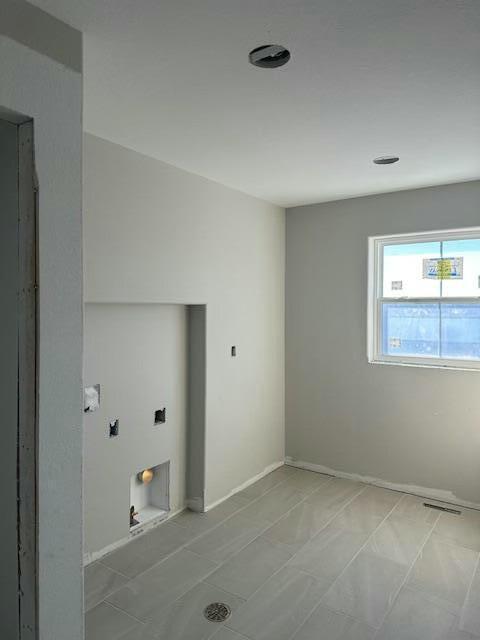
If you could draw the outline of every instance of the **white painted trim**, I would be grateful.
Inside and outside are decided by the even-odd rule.
[[[236,488],[232,490],[226,495],[220,499],[214,502],[207,505],[205,509],[207,512],[219,505],[236,494],[242,491],[248,487],[272,472],[286,464],[283,460],[272,464],[266,467],[262,472],[251,478]]]
[[[141,529],[131,533],[126,537],[96,552],[85,553],[83,559],[85,567],[92,563],[101,559],[108,554],[126,545],[133,539],[143,534],[179,514],[187,508],[197,511],[199,509],[194,509],[195,504],[192,503],[183,508],[173,512],[169,513],[168,517],[160,519],[156,519],[144,524]],[[278,468],[285,465],[285,461],[278,461],[266,467],[262,472],[251,478],[236,488],[231,491],[224,497],[210,504],[205,508],[205,512],[209,511],[241,491],[253,484]]]
[[[328,475],[351,480],[413,495],[441,502],[478,510],[480,510],[480,504],[462,500],[450,491],[423,487],[415,485],[394,483],[381,479],[368,476],[363,476],[359,474],[349,473],[332,469],[323,465],[298,460],[288,456],[285,459],[285,465]]]
[[[480,371],[480,365],[478,360],[396,355],[383,355],[382,350],[383,339],[382,332],[382,305],[387,302],[391,304],[416,303],[444,303],[463,302],[471,304],[480,304],[480,297],[469,296],[457,298],[437,296],[431,297],[405,297],[401,296],[389,298],[383,296],[383,248],[387,245],[433,241],[441,243],[451,240],[468,239],[478,239],[480,232],[480,227],[464,229],[437,231],[377,236],[368,237],[368,304],[367,327],[367,358],[370,365],[382,364],[451,370],[472,371]]]

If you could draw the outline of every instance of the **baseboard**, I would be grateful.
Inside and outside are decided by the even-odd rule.
[[[84,553],[83,558],[83,564],[86,566],[100,560],[110,553],[124,546],[137,537],[143,535],[152,529],[161,524],[174,517],[186,509],[183,506],[183,508],[170,512],[167,517],[153,520],[147,523],[140,529],[139,529],[118,541],[107,546],[98,551]]]
[[[403,484],[393,483],[382,479],[334,470],[323,465],[306,462],[288,456],[284,459],[286,465],[332,476],[357,481],[364,483],[429,499],[441,502],[478,510],[480,510],[480,504],[466,501],[459,498],[453,493],[449,491],[423,487],[409,484]]]
[[[239,486],[232,490],[227,494],[223,497],[211,503],[206,506],[205,511],[209,511],[243,490],[277,469],[282,466],[286,464],[284,461],[279,461],[267,466],[264,470],[255,476],[251,478]]]

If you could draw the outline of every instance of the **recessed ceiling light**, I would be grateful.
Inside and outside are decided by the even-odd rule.
[[[393,164],[399,161],[399,157],[395,156],[381,156],[374,159],[373,162],[378,165],[386,165]]]
[[[285,47],[275,44],[270,44],[266,45],[263,45],[252,50],[249,55],[249,60],[252,65],[263,68],[276,68],[284,65],[289,61],[291,56],[289,51]]]

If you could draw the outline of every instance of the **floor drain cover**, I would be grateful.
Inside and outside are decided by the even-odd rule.
[[[214,622],[222,622],[226,620],[231,614],[231,609],[226,603],[217,602],[208,605],[204,610],[204,615],[207,620]]]

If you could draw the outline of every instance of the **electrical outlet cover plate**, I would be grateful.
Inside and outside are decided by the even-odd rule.
[[[100,384],[96,384],[85,388],[84,391],[84,409],[85,413],[91,413],[97,410],[100,406]]]

